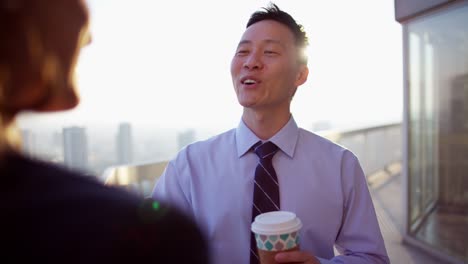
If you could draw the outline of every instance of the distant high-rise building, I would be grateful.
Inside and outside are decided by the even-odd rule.
[[[73,126],[74,127],[68,127],[63,129],[63,144],[64,162],[66,166],[76,169],[85,170],[88,168],[88,142],[85,128]]]
[[[312,131],[318,131],[331,129],[332,126],[331,125],[330,121],[326,120],[321,120],[314,122],[312,126]]]
[[[21,132],[22,150],[24,154],[29,155],[34,155],[36,152],[36,147],[35,136],[33,132],[31,130],[27,129],[22,129]]]
[[[116,139],[117,153],[117,160],[118,164],[127,164],[132,162],[133,160],[133,151],[132,130],[131,125],[128,123],[120,123]]]
[[[55,131],[57,132],[53,132],[51,142],[51,147],[54,158],[54,160],[52,161],[59,162],[63,162],[64,158],[63,157],[63,137],[61,132],[59,131]]]
[[[195,130],[191,129],[179,133],[177,138],[179,150],[191,143],[195,141]]]

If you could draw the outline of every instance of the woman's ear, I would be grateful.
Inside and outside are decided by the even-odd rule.
[[[34,25],[25,25],[29,29],[20,31],[25,33],[12,36],[8,41],[12,45],[6,45],[4,52],[8,52],[8,55],[2,57],[0,68],[0,107],[2,112],[6,112],[10,115],[14,115],[24,110],[41,111],[54,111],[67,110],[75,107],[78,103],[78,97],[68,68],[63,67],[62,61],[55,52],[46,51],[43,44],[43,40],[41,35]]]
[[[17,50],[12,51],[7,60],[3,60],[0,66],[0,86],[1,92],[0,103],[1,111],[13,115],[24,110],[35,110],[36,107],[43,104],[47,101],[51,90],[47,71],[51,72],[51,67],[55,68],[58,66],[45,66],[44,58],[39,59],[32,56],[27,49],[21,49],[21,42],[19,46]]]
[[[20,111],[29,109],[33,106],[44,100],[45,94],[41,88],[42,86],[43,47],[40,33],[31,20],[26,18],[22,12],[5,14],[2,21],[7,22],[6,32],[1,31],[2,38],[2,42],[0,54],[0,84],[1,94],[0,103],[2,112],[8,112],[8,114],[15,114]],[[3,37],[5,32],[6,38]]]

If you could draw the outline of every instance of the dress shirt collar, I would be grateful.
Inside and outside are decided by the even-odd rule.
[[[289,120],[284,127],[279,130],[275,135],[268,140],[272,142],[278,146],[282,151],[290,157],[293,157],[299,134],[299,130],[297,125],[292,115]],[[238,158],[239,157],[243,156],[254,144],[260,140],[247,126],[242,119],[241,120],[236,130],[236,140]]]

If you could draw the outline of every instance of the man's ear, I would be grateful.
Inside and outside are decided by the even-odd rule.
[[[307,65],[301,65],[300,64],[298,73],[296,77],[295,86],[297,87],[305,83],[307,80],[309,72]]]

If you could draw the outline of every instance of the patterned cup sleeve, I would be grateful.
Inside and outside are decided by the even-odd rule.
[[[299,243],[299,235],[297,231],[285,234],[277,235],[265,235],[255,234],[256,241],[258,249],[266,251],[281,251],[290,249],[296,247]]]

